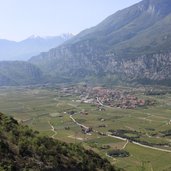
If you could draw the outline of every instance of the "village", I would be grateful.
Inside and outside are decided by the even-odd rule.
[[[89,87],[85,85],[86,86],[75,86],[61,89],[62,94],[65,94],[65,96],[73,95],[74,94],[79,95],[79,99],[75,101],[83,103],[87,103],[95,105],[100,109],[98,110],[105,110],[104,106],[105,107],[111,107],[125,109],[134,109],[138,107],[149,106],[153,105],[156,103],[154,101],[147,99],[147,100],[140,98],[136,97],[135,95],[130,92],[125,90],[111,89],[106,88],[102,87]]]

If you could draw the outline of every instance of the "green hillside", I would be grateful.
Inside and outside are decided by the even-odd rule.
[[[10,117],[5,116],[4,114],[0,113],[0,171],[18,171],[33,170],[40,171],[38,170],[46,171],[44,170],[51,171],[49,170],[56,171],[82,171],[80,170],[87,171],[99,170],[113,171],[115,170],[110,164],[107,160],[103,159],[97,154],[90,150],[86,150],[79,145],[73,144],[67,144],[63,142],[58,141],[51,138],[45,137],[40,136],[38,132],[32,130],[25,126],[19,125],[16,120]]]

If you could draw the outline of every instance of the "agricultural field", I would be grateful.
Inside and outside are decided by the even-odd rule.
[[[118,167],[126,170],[127,171],[167,171],[171,170],[171,93],[171,89],[164,87],[138,87],[134,88],[120,87],[113,87],[111,90],[103,87],[89,87],[84,85],[66,86],[20,87],[2,87],[0,90],[0,112],[13,116],[16,119],[22,124],[27,125],[33,129],[40,131],[41,135],[46,135],[63,141],[82,144],[86,148],[91,149],[97,152],[102,156],[109,160]],[[122,150],[128,152],[130,155],[125,157],[121,156],[114,157],[108,154],[112,151]]]

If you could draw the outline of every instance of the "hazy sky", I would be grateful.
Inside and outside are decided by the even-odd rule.
[[[71,33],[76,34],[85,29],[93,26],[97,24],[110,15],[119,10],[129,6],[140,1],[141,0],[0,0],[0,38],[3,38],[13,40],[21,40],[33,34],[43,36],[58,35],[64,33]]]

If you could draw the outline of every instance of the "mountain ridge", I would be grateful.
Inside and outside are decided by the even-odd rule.
[[[171,18],[171,0],[144,0],[126,9],[121,10],[110,16],[95,27],[88,29],[82,32],[66,42],[62,45],[38,56],[31,58],[30,62],[34,64],[40,68],[54,80],[59,76],[69,80],[83,81],[90,80],[91,83],[91,78],[101,78],[101,76],[108,77],[115,77],[117,82],[119,80],[127,82],[131,81],[136,82],[140,79],[137,77],[142,74],[143,80],[150,80],[146,82],[158,82],[158,81],[171,79],[168,75],[171,71],[167,66],[167,71],[164,69],[167,65],[165,57],[170,60],[170,54],[171,50],[169,45],[171,42],[171,26],[170,22]],[[152,58],[159,63],[154,63],[152,71],[147,64],[147,58]],[[159,61],[158,56],[163,56]],[[158,69],[154,69],[159,67],[160,64],[160,73]],[[135,70],[141,74],[134,73]],[[138,62],[142,64],[136,66]],[[163,64],[161,59],[165,61]],[[127,68],[123,67],[127,64]],[[141,65],[143,66],[143,71],[141,66]],[[142,81],[138,81],[138,82],[142,83]]]
[[[19,41],[13,41],[4,39],[0,39],[0,47],[1,45],[0,54],[0,61],[5,60],[3,61],[12,60],[28,60],[31,56],[36,55],[43,51],[47,51],[52,48],[55,47],[56,47],[72,37],[73,37],[73,35],[69,33],[67,34],[63,34],[59,36],[54,36],[42,37],[33,35],[23,40]]]
[[[28,62],[38,68],[43,73],[44,82],[49,83],[65,83],[72,82],[70,83],[83,82],[92,83],[119,84],[150,84],[162,84],[171,85],[171,50],[170,46],[171,42],[171,0],[143,0],[143,1],[115,13],[108,17],[96,26],[83,31],[69,40],[68,40],[61,45],[46,52],[42,52],[37,56],[33,56]]]

